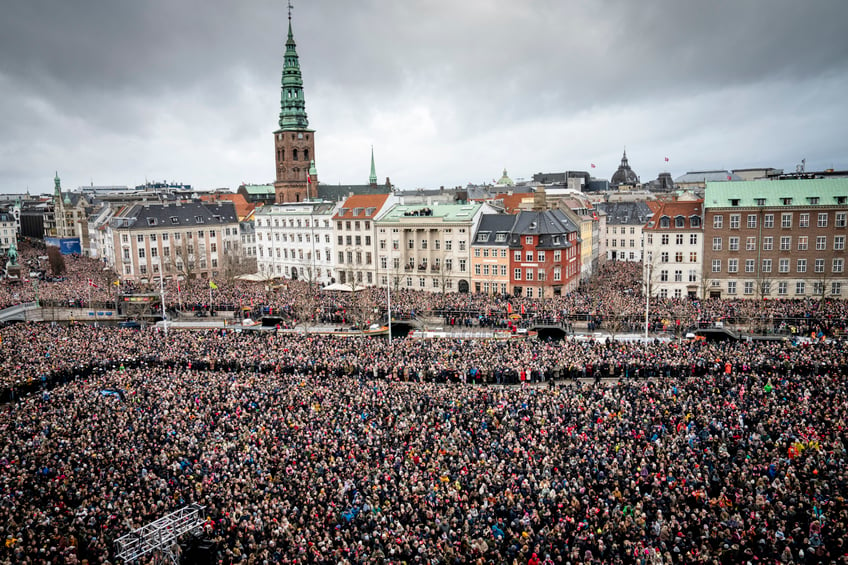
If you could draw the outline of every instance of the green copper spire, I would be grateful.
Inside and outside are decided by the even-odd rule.
[[[377,179],[375,166],[373,145],[371,148],[371,167],[369,179],[369,183],[372,185],[377,185]]]
[[[303,130],[308,128],[308,121],[305,109],[305,100],[303,92],[303,85],[300,67],[291,25],[291,6],[289,6],[289,23],[281,85],[281,109],[279,124],[281,130]]]
[[[58,172],[56,172],[54,179],[54,195],[57,196],[61,196],[61,192],[60,179],[58,176]]]

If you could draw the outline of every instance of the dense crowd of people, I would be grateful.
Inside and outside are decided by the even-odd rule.
[[[206,506],[205,535],[215,542],[221,563],[745,563],[827,563],[847,561],[846,455],[848,411],[844,354],[819,343],[784,352],[765,342],[733,358],[729,347],[697,344],[712,363],[697,376],[658,369],[651,378],[561,382],[561,386],[489,387],[422,379],[413,372],[375,371],[384,360],[346,359],[363,350],[378,351],[373,339],[334,340],[316,336],[299,342],[263,334],[209,333],[154,347],[156,337],[74,327],[68,345],[88,334],[88,345],[110,342],[96,366],[75,365],[72,353],[56,365],[68,367],[66,382],[6,405],[0,417],[5,442],[0,452],[0,523],[6,524],[7,541],[0,557],[8,562],[101,562],[112,558],[115,538],[190,502]],[[490,343],[435,342],[415,347],[406,339],[398,347],[413,360],[429,349],[467,360],[501,354]],[[643,353],[654,365],[671,353],[659,345]],[[603,345],[587,345],[586,356],[604,356]],[[556,354],[541,349],[540,365]]]
[[[115,563],[115,539],[190,503],[205,506],[204,536],[212,542],[218,563],[478,563],[539,564],[562,563],[847,563],[848,352],[841,341],[822,339],[839,328],[822,322],[842,312],[842,302],[769,303],[776,317],[808,319],[823,335],[812,341],[637,341],[494,339],[387,339],[268,331],[123,329],[79,324],[21,323],[0,328],[3,352],[0,362],[0,519],[5,537],[0,563]],[[625,315],[639,289],[634,266],[619,266],[584,291],[536,302],[518,298],[397,293],[397,317],[433,313],[494,325],[514,312],[556,321],[584,309],[599,325],[612,310]],[[278,289],[222,283],[214,291],[226,301],[297,320],[305,311],[335,321],[371,309],[381,293],[376,288],[352,295],[324,293],[296,282]],[[96,262],[70,257],[66,280],[39,285],[51,300],[71,300],[58,289],[78,293],[117,291],[95,280]],[[708,315],[743,316],[751,306],[731,302],[667,302],[696,321],[711,303]],[[181,303],[210,308],[208,281],[173,289]],[[29,288],[20,284],[3,289],[6,304],[15,303],[9,291]]]
[[[621,332],[644,330],[645,302],[640,263],[619,263],[604,264],[592,279],[576,290],[561,295],[532,298],[518,296],[429,292],[399,288],[392,288],[392,314],[394,319],[438,316],[448,323],[488,327],[531,326],[539,322],[568,324],[579,321],[591,323],[593,328]],[[304,281],[279,281],[249,282],[223,277],[212,280],[202,279],[165,281],[163,288],[167,309],[174,315],[208,315],[213,312],[233,317],[243,315],[257,319],[265,315],[277,316],[291,326],[301,323],[337,323],[365,325],[386,319],[387,289],[370,287],[355,293],[328,291]],[[651,298],[649,321],[651,331],[682,333],[701,324],[718,322],[755,331],[832,335],[848,331],[848,301],[819,296],[806,299],[731,299]],[[123,281],[99,261],[85,257],[67,256],[65,270],[59,280],[31,280],[0,283],[0,307],[38,300],[48,306],[112,308],[116,305],[126,310],[121,296],[135,293],[156,294],[156,310],[160,291],[158,280],[142,283]],[[30,268],[50,272],[44,249],[25,242],[21,245],[20,262]]]

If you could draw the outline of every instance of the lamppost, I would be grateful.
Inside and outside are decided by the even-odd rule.
[[[652,266],[649,259],[645,264],[645,270],[646,274],[645,279],[645,293],[646,297],[645,314],[645,339],[648,340],[649,322],[649,310],[650,304],[651,282],[651,276]]]

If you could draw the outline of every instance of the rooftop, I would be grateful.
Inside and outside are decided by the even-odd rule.
[[[821,179],[786,180],[762,180],[731,182],[707,182],[705,192],[705,208],[779,206],[802,206],[845,205],[848,200],[848,178],[827,178]]]

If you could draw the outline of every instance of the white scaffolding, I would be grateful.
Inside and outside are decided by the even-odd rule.
[[[179,564],[179,556],[178,539],[187,532],[200,533],[202,527],[206,520],[205,513],[205,506],[191,504],[175,511],[127,534],[116,540],[116,557],[127,563],[133,563],[145,555],[153,553],[157,562]]]

